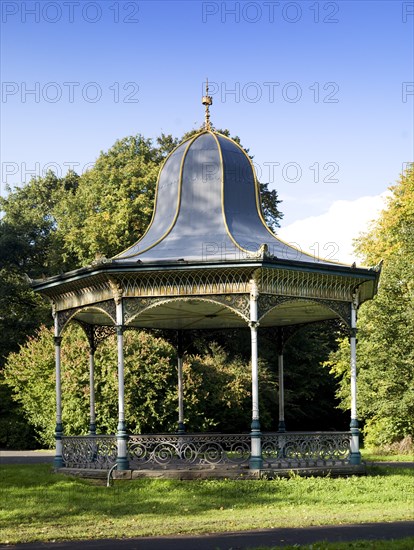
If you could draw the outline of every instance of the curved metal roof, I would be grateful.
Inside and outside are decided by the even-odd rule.
[[[183,260],[188,261],[226,261],[262,257],[264,252],[266,256],[280,259],[331,265],[336,264],[304,253],[278,239],[267,226],[261,210],[259,188],[251,161],[243,149],[234,141],[214,131],[204,130],[179,145],[166,159],[158,178],[153,216],[147,231],[139,241],[113,258],[117,264],[129,261],[155,262]]]

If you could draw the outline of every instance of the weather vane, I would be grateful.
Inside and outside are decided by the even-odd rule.
[[[205,123],[204,125],[206,130],[209,131],[211,130],[210,115],[209,109],[210,105],[212,105],[213,101],[211,96],[208,95],[209,90],[208,81],[208,77],[206,80],[206,94],[202,99],[202,103],[205,107]]]

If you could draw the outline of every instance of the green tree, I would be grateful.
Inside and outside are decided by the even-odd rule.
[[[7,198],[0,198],[0,208],[5,214],[0,221],[0,368],[10,351],[15,351],[22,342],[42,323],[51,323],[50,307],[37,295],[31,290],[30,277],[37,278],[53,275],[60,271],[73,267],[73,263],[64,263],[61,253],[63,244],[58,231],[54,210],[57,204],[66,194],[75,192],[79,177],[70,171],[65,178],[58,178],[50,171],[45,177],[32,179],[26,186],[10,189]]]
[[[61,179],[51,172],[42,177],[33,179],[26,185],[9,189],[7,198],[0,198],[0,209],[5,213],[0,223],[0,368],[9,354],[18,350],[28,337],[32,336],[41,323],[51,325],[50,307],[31,291],[30,278],[48,277],[90,263],[98,256],[112,256],[134,243],[145,231],[152,213],[156,180],[161,163],[178,143],[178,139],[170,135],[160,134],[154,146],[152,141],[138,134],[119,140],[106,152],[101,152],[93,168],[80,176],[71,171]],[[281,215],[278,206],[280,202],[275,190],[269,191],[266,183],[260,184],[265,218],[272,229],[277,228]],[[21,389],[31,393],[32,389],[29,384]],[[223,134],[230,135],[229,131],[224,129]],[[235,140],[241,142],[236,135]]]
[[[251,382],[249,365],[240,357],[231,358],[217,343],[204,343],[204,355],[188,354],[185,358],[183,372],[184,380],[185,422],[189,430],[247,431],[250,423],[251,396],[250,392]],[[125,399],[129,431],[136,433],[149,433],[175,430],[177,423],[177,376],[175,350],[164,340],[144,331],[126,331],[125,336]],[[36,429],[40,441],[48,446],[52,444],[55,424],[54,415],[54,355],[52,330],[43,326],[18,352],[10,354],[4,372],[6,381],[30,422]],[[62,374],[63,422],[66,435],[79,435],[88,431],[89,398],[88,344],[79,327],[72,325],[65,330],[62,351]],[[104,433],[115,433],[117,424],[117,362],[115,337],[109,337],[98,347],[95,357],[96,414],[98,430]],[[264,427],[269,427],[270,421],[269,411],[274,410],[275,390],[274,379],[266,365],[262,365],[261,376],[263,419]]]
[[[76,193],[66,195],[56,206],[55,213],[59,232],[63,241],[64,260],[71,255],[77,258],[78,266],[90,263],[98,256],[111,257],[134,243],[144,233],[152,214],[155,186],[162,155],[159,149],[152,146],[152,141],[140,135],[120,139],[106,152],[101,152],[93,168],[81,176]],[[165,149],[165,135],[161,151]]]
[[[414,436],[414,347],[413,342],[414,322],[414,170],[412,165],[401,176],[397,184],[391,188],[391,195],[385,209],[367,233],[361,236],[357,242],[357,249],[367,263],[374,264],[384,260],[378,293],[374,299],[360,307],[358,323],[358,398],[360,418],[365,421],[365,435],[369,445],[380,446]],[[349,343],[342,339],[338,351],[331,356],[328,365],[341,382],[339,393],[343,407],[349,407],[348,389],[349,385]]]

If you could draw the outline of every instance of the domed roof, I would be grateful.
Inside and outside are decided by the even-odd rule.
[[[146,232],[138,242],[113,259],[118,262],[139,260],[143,262],[183,261],[234,261],[269,256],[277,259],[333,264],[303,253],[278,239],[267,226],[261,210],[259,188],[251,162],[244,150],[233,140],[215,131],[204,130],[178,145],[167,158],[160,172],[157,184],[154,210],[151,222]]]

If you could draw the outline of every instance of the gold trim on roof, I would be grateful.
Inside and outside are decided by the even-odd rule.
[[[311,258],[315,262],[319,261],[326,264],[340,265],[341,266],[350,267],[350,265],[346,264],[333,260],[326,260],[318,256],[310,254],[297,248],[291,244],[285,241],[271,231],[266,222],[264,218],[262,207],[260,199],[260,193],[259,182],[258,182],[255,169],[251,159],[242,147],[236,142],[227,136],[216,132],[219,135],[225,138],[235,144],[246,157],[251,167],[254,179],[256,199],[256,208],[259,216],[263,224],[272,237],[293,250],[297,251],[304,256]]]
[[[219,154],[221,171],[221,208],[223,221],[225,229],[229,237],[236,247],[239,249],[249,257],[251,256],[251,252],[241,246],[234,238],[227,224],[225,209],[224,204],[224,191],[225,177],[223,157],[221,147],[216,135],[222,136],[222,134],[215,132],[210,132],[212,136],[213,136],[217,146]]]
[[[171,151],[164,161],[159,172],[156,187],[156,191],[154,203],[154,207],[151,221],[147,229],[141,238],[127,249],[113,258],[118,258],[125,259],[137,256],[151,249],[157,245],[168,236],[174,227],[180,211],[182,190],[182,176],[185,158],[190,147],[198,136],[205,132],[203,131],[191,137],[181,143]],[[128,255],[123,255],[126,251],[130,250],[138,245],[148,233],[153,223],[155,216],[157,204],[159,183],[162,171],[166,163],[175,151],[185,143],[187,143],[181,159],[177,190],[178,192],[176,212],[172,221],[169,227],[160,238],[150,245],[143,249]]]

